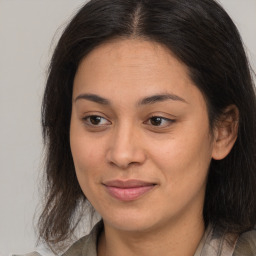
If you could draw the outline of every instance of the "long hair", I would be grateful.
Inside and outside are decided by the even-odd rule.
[[[42,105],[42,121],[43,135],[46,151],[45,167],[46,179],[46,186],[45,205],[39,220],[40,237],[49,244],[53,245],[68,238],[76,226],[79,220],[79,206],[87,201],[79,186],[76,176],[70,148],[69,135],[73,82],[76,71],[81,60],[91,51],[99,45],[114,38],[137,38],[149,40],[162,44],[169,48],[176,57],[188,67],[190,77],[204,96],[207,104],[210,126],[213,127],[215,121],[225,108],[231,104],[236,105],[239,111],[239,124],[237,141],[229,155],[223,160],[212,160],[210,165],[203,213],[205,224],[211,223],[231,232],[241,232],[251,229],[256,223],[256,120],[255,116],[256,106],[255,92],[248,63],[241,39],[236,27],[228,15],[219,4],[212,0],[93,0],[83,6],[67,26],[58,43],[52,57]]]

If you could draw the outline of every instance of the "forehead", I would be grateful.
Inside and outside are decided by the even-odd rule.
[[[148,41],[136,39],[117,39],[115,40],[109,41],[97,47],[88,54],[81,62],[78,70],[86,66],[86,69],[93,69],[96,65],[98,72],[104,71],[104,73],[112,71],[113,72],[123,69],[123,68],[140,72],[144,69],[145,73],[149,69],[154,69],[155,73],[160,69],[164,71],[170,71],[170,69],[183,73],[188,73],[187,67],[175,57],[171,51],[166,47],[158,43],[152,41]]]
[[[106,56],[110,57],[119,61],[119,63],[123,63],[125,64],[129,63],[145,64],[144,61],[147,60],[154,60],[157,64],[160,60],[162,63],[164,57],[167,63],[169,59],[169,55],[173,55],[171,51],[165,46],[156,42],[148,40],[138,39],[113,39],[102,44],[97,47],[88,54],[85,58],[87,61],[91,61],[95,60],[95,55],[102,55],[102,57]],[[154,64],[150,62],[149,64]]]
[[[132,99],[145,97],[146,94],[150,95],[162,93],[173,93],[186,99],[192,97],[197,98],[202,96],[200,92],[191,80],[188,74],[188,68],[180,61],[176,58],[168,48],[155,42],[135,39],[120,39],[105,43],[94,49],[81,61],[76,74],[74,82],[74,96],[80,93],[92,93],[101,95],[107,98],[113,98]]]

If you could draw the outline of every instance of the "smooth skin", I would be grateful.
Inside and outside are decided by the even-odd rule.
[[[110,41],[101,45],[92,51],[81,61],[74,79],[72,110],[70,132],[70,143],[78,181],[85,195],[104,220],[104,231],[98,240],[98,256],[129,256],[134,255],[151,256],[155,255],[190,256],[194,254],[205,230],[202,214],[208,170],[212,158],[221,159],[227,155],[235,142],[237,130],[237,111],[230,111],[236,113],[235,118],[226,116],[214,129],[210,128],[206,103],[202,94],[189,77],[187,67],[182,63],[166,48],[158,43],[136,39],[121,39]],[[111,180],[129,180],[132,179],[153,183],[153,188],[135,200],[123,201],[113,197],[106,188],[105,183]],[[228,111],[236,109],[231,105]]]

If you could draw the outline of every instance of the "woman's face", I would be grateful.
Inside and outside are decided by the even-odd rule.
[[[120,39],[102,45],[95,49],[81,61],[74,80],[70,138],[71,148],[78,181],[85,195],[94,207],[101,215],[105,223],[120,230],[147,230],[180,221],[185,224],[196,219],[202,220],[202,214],[207,174],[214,147],[209,125],[206,103],[202,94],[189,78],[186,66],[176,59],[169,50],[159,44],[147,41],[127,39]]]

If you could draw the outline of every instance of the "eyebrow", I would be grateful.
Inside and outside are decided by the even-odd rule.
[[[75,99],[75,103],[78,100],[83,99],[98,103],[104,105],[110,105],[110,104],[109,100],[106,99],[95,94],[80,94],[82,95],[78,95]]]
[[[188,102],[184,99],[178,96],[178,95],[166,93],[167,94],[160,94],[154,95],[147,97],[144,98],[137,103],[137,105],[141,106],[142,105],[147,105],[165,101],[169,100],[178,101],[186,103]],[[107,99],[102,97],[95,94],[80,94],[75,98],[75,102],[78,100],[82,99],[98,103],[104,105],[110,105],[110,101]]]
[[[154,104],[152,103],[167,101],[167,100],[180,101],[186,103],[188,102],[184,99],[178,96],[178,95],[166,93],[167,94],[159,94],[151,96],[145,98],[140,101],[139,101],[138,105],[143,105]]]

